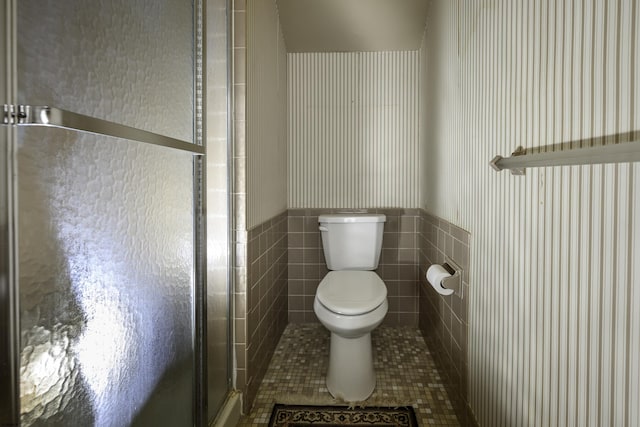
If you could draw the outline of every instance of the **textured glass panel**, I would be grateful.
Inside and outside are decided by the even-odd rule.
[[[19,155],[19,228],[21,339],[21,409],[23,425],[80,425],[121,426],[132,424],[178,426],[192,424],[193,378],[193,235],[192,158],[190,154],[128,141],[117,141],[59,129],[29,128],[20,130]]]
[[[47,105],[128,125],[188,141],[193,141],[193,4],[187,0],[67,0],[63,1],[19,0],[18,5],[18,30],[19,104]]]

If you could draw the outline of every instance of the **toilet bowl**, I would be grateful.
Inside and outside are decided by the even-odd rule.
[[[354,338],[370,332],[382,322],[387,311],[387,290],[383,280],[373,271],[330,271],[320,283],[316,292],[314,307],[321,323],[331,331],[337,333],[346,338]]]
[[[371,331],[381,324],[388,310],[387,294],[385,285],[375,273],[367,271],[333,271],[328,274],[318,288],[314,302],[314,310],[319,320],[331,333],[331,341],[329,367],[326,379],[327,388],[333,397],[350,402],[362,401],[369,397],[375,388],[376,383],[371,342]],[[357,293],[362,288],[368,288],[369,292]],[[346,292],[336,292],[339,286]]]

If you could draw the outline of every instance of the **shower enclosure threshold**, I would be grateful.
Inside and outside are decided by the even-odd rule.
[[[228,396],[218,414],[210,425],[212,427],[232,427],[236,426],[241,416],[242,404],[242,394],[237,391],[231,391]]]

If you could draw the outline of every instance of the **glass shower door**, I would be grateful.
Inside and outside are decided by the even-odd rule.
[[[193,426],[192,414],[194,382],[193,305],[193,236],[192,155],[127,141],[111,144],[94,136],[87,136],[68,131],[32,128],[20,131],[18,156],[20,309],[21,332],[20,395],[22,426],[39,424],[121,426],[143,419],[156,421],[140,425]]]
[[[11,275],[2,290],[15,290],[13,307],[19,319],[18,368],[20,425],[107,426],[142,425],[190,426],[196,424],[197,339],[196,335],[198,279],[196,264],[198,199],[194,197],[196,160],[193,153],[127,139],[48,127],[23,126],[6,132],[5,176],[10,175],[3,190],[8,218],[2,229],[11,231],[3,258]],[[17,90],[11,103],[50,106],[192,143],[194,139],[194,2],[179,0],[56,1],[22,0],[3,3],[16,24],[16,46],[13,63]]]

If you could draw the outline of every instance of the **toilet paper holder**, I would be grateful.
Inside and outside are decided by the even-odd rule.
[[[442,286],[448,289],[452,289],[456,295],[463,299],[463,289],[461,277],[462,277],[462,268],[452,260],[445,256],[445,261],[442,265],[452,276],[442,279]]]

